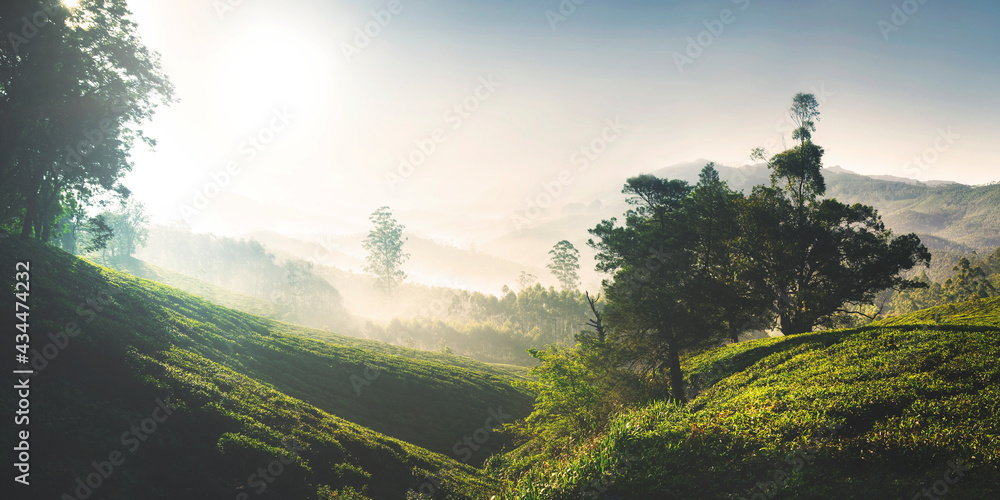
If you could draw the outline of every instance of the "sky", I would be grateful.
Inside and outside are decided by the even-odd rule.
[[[822,105],[814,141],[826,148],[825,164],[864,173],[979,184],[1000,180],[1000,92],[1000,4],[992,1],[894,0],[795,1],[721,0],[691,2],[620,0],[286,0],[128,0],[145,44],[158,53],[180,101],[160,110],[144,131],[159,142],[154,152],[138,145],[126,183],[160,223],[183,219],[196,230],[230,234],[261,228],[344,234],[366,230],[368,214],[387,204],[413,232],[464,247],[514,229],[510,221],[541,199],[550,215],[566,204],[589,200],[596,191],[619,187],[627,177],[703,157],[731,167],[750,163],[749,150],[762,145],[775,154],[791,134],[786,112],[796,92],[814,93]]]

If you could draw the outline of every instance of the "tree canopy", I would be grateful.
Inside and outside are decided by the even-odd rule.
[[[579,252],[568,240],[562,240],[555,245],[549,252],[550,260],[546,267],[554,274],[559,281],[563,290],[576,290],[579,285]]]
[[[375,280],[375,288],[388,295],[406,278],[406,274],[401,269],[401,265],[411,256],[403,251],[403,244],[408,240],[401,235],[405,227],[395,220],[388,205],[378,208],[370,217],[373,227],[364,241],[363,246],[368,253],[364,270],[372,275]]]
[[[861,313],[861,306],[870,305],[881,291],[925,286],[902,275],[920,263],[929,264],[930,254],[915,234],[892,236],[873,207],[860,204],[846,205],[834,199],[824,199],[825,185],[821,170],[824,150],[811,140],[820,111],[813,95],[797,94],[790,112],[799,127],[795,136],[800,144],[769,159],[772,186],[758,186],[748,195],[733,191],[721,180],[712,163],[704,166],[697,185],[645,175],[629,178],[622,190],[631,206],[621,227],[614,218],[603,221],[590,231],[595,238],[587,242],[597,250],[597,269],[612,275],[604,283],[607,305],[601,320],[608,333],[605,345],[591,343],[591,348],[615,349],[631,370],[641,372],[669,370],[671,397],[683,402],[685,398],[679,354],[725,340],[737,341],[743,331],[778,327],[786,335],[802,333],[831,322],[836,313]]]
[[[141,42],[125,0],[83,1],[71,10],[60,3],[36,0],[5,1],[0,8],[0,27],[7,38],[0,45],[0,175],[0,227],[19,232],[24,237],[53,238],[52,229],[59,218],[76,207],[87,205],[94,196],[110,193],[125,198],[129,193],[119,182],[132,167],[130,153],[137,140],[152,147],[155,143],[139,127],[151,117],[156,107],[173,101],[173,88],[161,70],[157,54],[148,50]]]

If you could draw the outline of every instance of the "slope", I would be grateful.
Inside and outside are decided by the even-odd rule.
[[[276,304],[224,288],[184,274],[166,269],[134,258],[128,258],[112,265],[118,269],[138,277],[176,288],[218,305],[257,316],[272,318],[281,314]],[[522,366],[484,363],[470,358],[402,347],[312,328],[276,324],[275,329],[286,330],[291,334],[364,350],[369,352],[443,364],[470,369],[503,377],[513,377],[517,379],[525,379],[529,370]]]
[[[442,498],[480,498],[492,489],[490,480],[460,461],[479,461],[505,444],[503,435],[487,432],[485,443],[462,444],[465,436],[477,436],[491,414],[513,419],[523,416],[530,408],[530,397],[512,386],[503,371],[491,373],[312,340],[299,335],[304,329],[213,305],[186,293],[92,264],[33,241],[0,237],[0,265],[12,281],[16,262],[29,262],[31,358],[35,372],[30,381],[30,429],[32,498],[251,498],[332,498],[351,498],[349,487],[367,491],[369,498],[403,498],[407,490],[438,489]],[[10,451],[17,445],[14,432],[4,432],[0,444]],[[2,412],[12,416],[19,401],[4,397]]]
[[[111,263],[110,267],[126,272],[135,276],[160,283],[193,294],[218,305],[257,316],[277,319],[280,315],[280,310],[278,304],[224,288],[190,276],[154,265],[132,257],[128,257]]]
[[[564,457],[546,461],[514,454],[491,460],[490,469],[499,474],[521,475],[506,498],[764,498],[787,499],[840,498],[892,499],[929,498],[969,499],[1000,498],[1000,303],[996,300],[933,308],[856,330],[829,331],[749,342],[714,349],[686,361],[693,399],[686,407],[657,403],[617,415],[603,434]]]

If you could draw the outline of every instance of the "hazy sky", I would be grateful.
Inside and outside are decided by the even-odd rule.
[[[411,217],[403,223],[425,234],[468,244],[480,235],[513,229],[510,218],[549,187],[557,194],[550,209],[591,196],[597,189],[620,186],[628,176],[703,157],[731,166],[746,164],[751,147],[779,145],[792,95],[813,91],[822,102],[816,142],[827,148],[826,163],[865,173],[984,183],[1000,179],[1000,93],[1000,5],[993,1],[894,0],[803,1],[719,0],[693,2],[598,0],[399,0],[271,0],[129,0],[147,46],[158,52],[182,102],[161,110],[145,131],[159,141],[156,152],[135,151],[136,166],[125,182],[161,222],[182,217],[182,206],[201,205],[194,192],[215,195],[188,220],[194,228],[227,232],[286,218],[293,228],[348,233],[366,228],[368,214],[383,204]],[[400,168],[400,156],[417,161]]]

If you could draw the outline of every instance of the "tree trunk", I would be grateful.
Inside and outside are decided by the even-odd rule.
[[[677,402],[681,404],[686,404],[686,398],[684,388],[683,373],[680,365],[678,344],[675,336],[671,332],[671,337],[669,341],[669,347],[668,360],[670,372],[670,379],[672,398]]]
[[[37,189],[29,189],[27,195],[27,201],[25,215],[23,222],[22,230],[20,235],[22,239],[28,239],[32,234],[33,223],[37,217]]]
[[[783,335],[788,335],[792,334],[792,322],[787,312],[784,311],[779,314],[779,326],[781,331]]]

